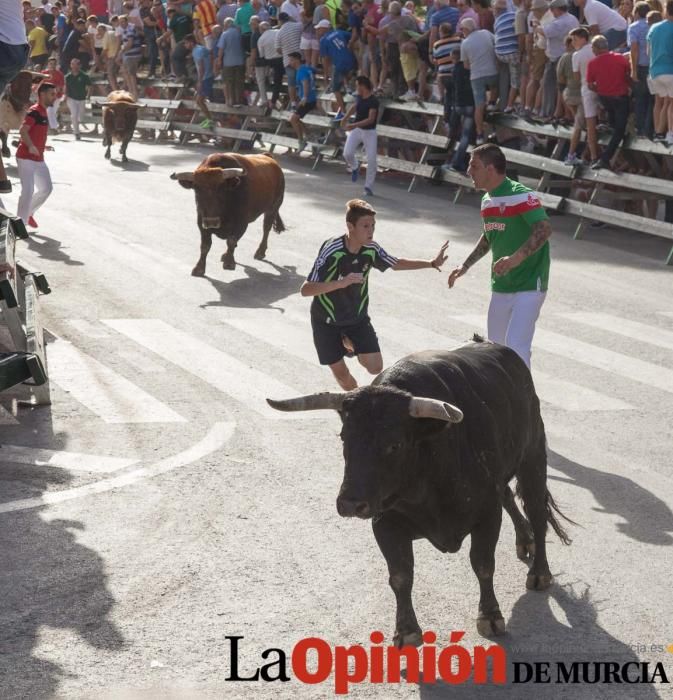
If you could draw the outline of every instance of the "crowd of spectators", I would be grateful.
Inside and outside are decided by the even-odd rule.
[[[275,107],[286,82],[289,102],[299,117],[292,123],[301,139],[303,132],[300,121],[314,106],[321,88],[333,92],[339,110],[334,119],[341,120],[347,109],[345,95],[355,92],[355,77],[367,76],[375,96],[444,103],[446,125],[455,135],[457,146],[449,167],[464,171],[468,144],[484,142],[488,128],[487,112],[500,111],[538,121],[575,127],[567,164],[579,164],[587,155],[593,168],[609,167],[630,124],[637,135],[673,145],[673,0],[622,1],[613,7],[610,0],[399,0],[178,0],[42,0],[39,8],[27,0],[23,4],[32,67],[48,74],[76,111],[89,75],[105,74],[113,90],[121,84],[137,98],[139,71],[150,77],[192,81],[208,127],[214,124],[207,102],[214,98],[214,79],[221,78],[225,102],[230,105],[260,104]],[[609,128],[613,137],[601,153],[598,133]],[[583,131],[587,132],[586,147],[579,145]]]

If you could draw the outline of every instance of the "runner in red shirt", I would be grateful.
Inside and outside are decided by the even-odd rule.
[[[18,216],[31,227],[38,228],[33,215],[49,196],[53,188],[50,174],[44,159],[48,130],[48,121],[47,108],[53,105],[56,98],[56,88],[53,84],[43,81],[38,88],[38,102],[30,108],[19,131],[21,139],[16,153],[17,167],[22,189],[18,205]]]
[[[589,61],[587,68],[587,86],[598,94],[601,103],[608,115],[609,123],[613,130],[612,136],[608,145],[599,159],[591,164],[592,169],[609,168],[610,163],[625,135],[627,127],[630,108],[629,92],[631,83],[631,63],[625,55],[608,51],[608,41],[604,36],[598,35],[593,38],[591,43],[595,58]]]
[[[49,58],[47,70],[42,73],[47,77],[47,81],[56,87],[56,98],[52,106],[47,108],[47,112],[49,123],[49,128],[53,131],[57,131],[59,127],[58,116],[58,111],[60,104],[64,98],[65,86],[65,77],[58,67],[58,63],[56,58]]]

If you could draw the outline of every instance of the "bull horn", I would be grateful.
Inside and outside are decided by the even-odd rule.
[[[182,180],[192,182],[194,181],[194,172],[181,172],[179,173],[173,173],[170,175],[170,179],[179,181]]]
[[[276,410],[288,412],[329,409],[334,410],[340,410],[347,395],[347,392],[340,393],[325,392],[283,400],[277,400],[267,399],[267,403]]]
[[[431,418],[451,423],[460,423],[463,419],[463,412],[457,407],[449,403],[434,399],[413,397],[410,402],[409,411],[410,415],[415,418]]]
[[[241,168],[221,168],[222,177],[222,181],[236,177],[240,177],[245,175],[245,171]]]

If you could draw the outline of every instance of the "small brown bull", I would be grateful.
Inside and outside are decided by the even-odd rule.
[[[213,234],[227,241],[227,251],[221,258],[224,269],[235,269],[234,250],[249,224],[263,214],[263,237],[255,254],[255,259],[263,259],[266,254],[269,233],[272,226],[278,234],[286,229],[278,211],[283,203],[285,184],[283,171],[273,157],[267,154],[246,156],[232,153],[208,155],[194,172],[173,173],[170,177],[186,188],[194,190],[197,208],[197,223],[201,233],[200,257],[192,272],[193,276],[205,276],[206,256],[211,248]]]
[[[111,159],[111,147],[114,142],[121,142],[120,151],[122,163],[129,162],[126,153],[127,147],[133,136],[138,118],[138,111],[143,105],[136,102],[129,92],[119,90],[109,93],[106,102],[102,103],[103,109],[102,113],[103,123],[103,146],[106,146],[105,159]]]

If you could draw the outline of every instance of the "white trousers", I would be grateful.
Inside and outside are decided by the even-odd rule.
[[[59,107],[64,98],[65,97],[58,97],[54,102],[52,106],[46,108],[47,113],[48,117],[49,127],[52,129],[57,129],[59,125],[57,116]]]
[[[355,128],[347,133],[346,141],[343,153],[344,159],[350,171],[353,171],[357,166],[355,155],[357,149],[361,144],[364,145],[367,159],[367,167],[365,185],[368,189],[373,189],[376,176],[377,160],[377,134],[376,129],[367,129]]]
[[[77,100],[67,97],[67,103],[71,116],[71,120],[73,132],[75,135],[79,135],[79,126],[86,102],[82,100]]]
[[[516,351],[530,369],[531,347],[535,329],[535,325],[546,296],[546,292],[538,291],[525,291],[513,293],[501,293],[493,292],[488,312],[488,337],[491,341],[505,345]]]
[[[258,89],[258,93],[257,102],[263,105],[267,104],[267,82],[268,66],[255,66],[255,76]]]
[[[29,219],[47,199],[51,193],[53,188],[49,169],[44,161],[35,161],[17,158],[17,167],[21,185],[21,194],[19,198],[17,215],[26,223]]]

